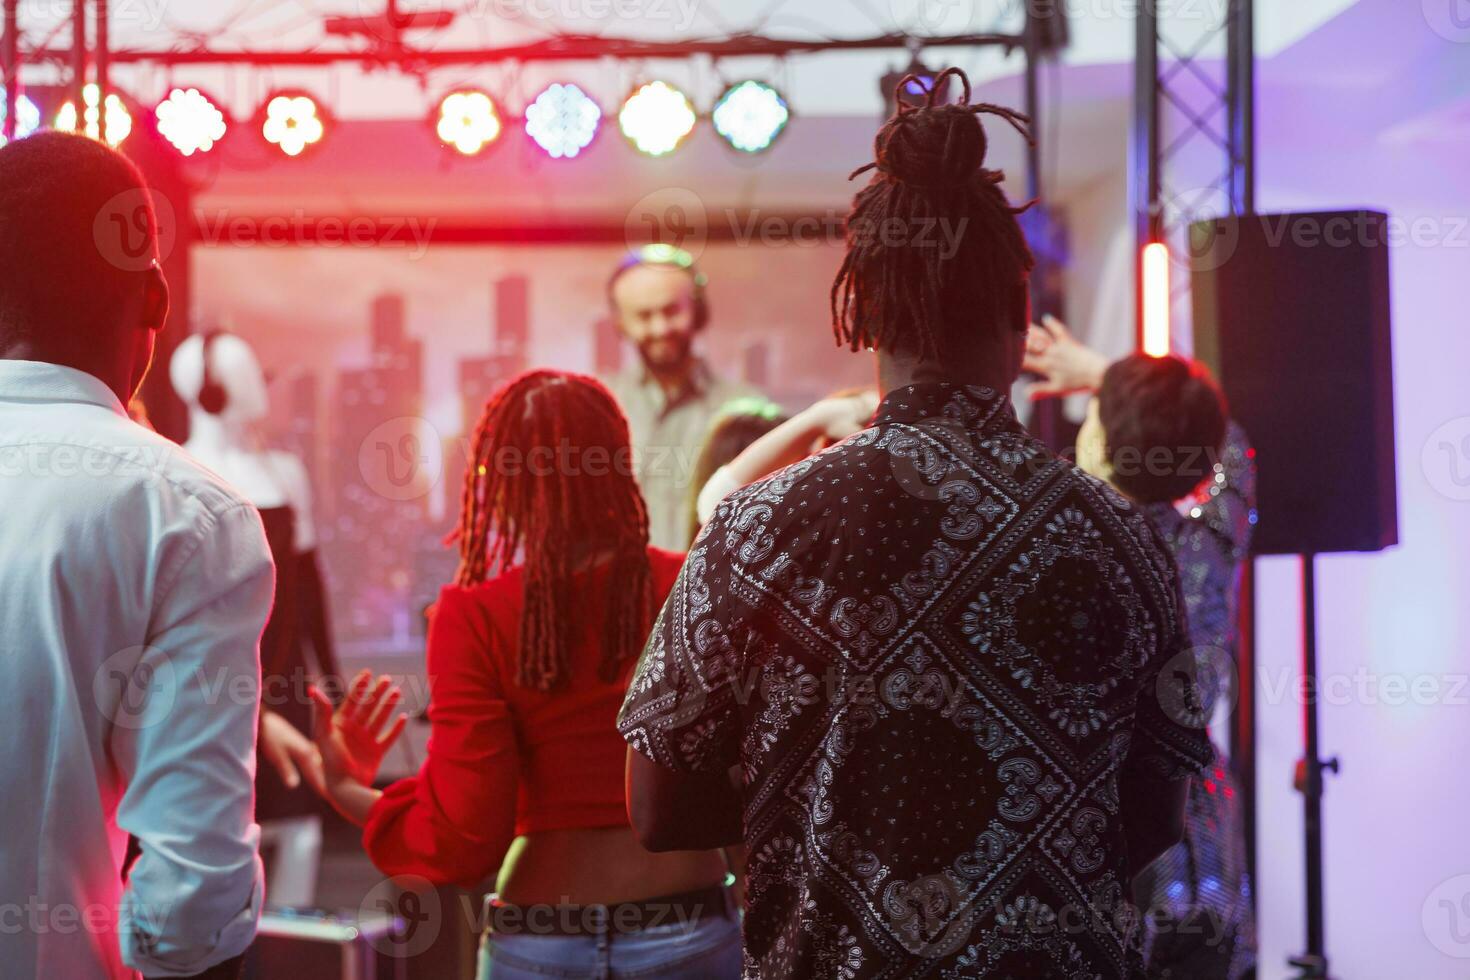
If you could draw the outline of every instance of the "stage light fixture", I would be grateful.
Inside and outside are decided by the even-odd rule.
[[[893,113],[896,100],[915,107],[920,107],[928,102],[930,93],[934,91],[938,73],[924,65],[918,58],[914,56],[906,69],[886,73],[879,82],[885,118]],[[934,97],[934,101],[939,104],[948,104],[951,76],[946,76]],[[904,79],[910,75],[914,76],[905,83]]]
[[[192,87],[187,89],[173,88],[155,110],[157,130],[184,156],[209,152],[226,133],[227,123],[224,114],[211,100],[197,89]]]
[[[38,107],[29,97],[22,93],[16,97],[16,123],[15,134],[17,139],[25,138],[35,132],[40,126],[41,115]],[[4,126],[6,117],[5,102],[5,89],[0,86],[0,146],[5,145]]]
[[[683,92],[663,81],[654,81],[641,86],[624,103],[618,117],[621,131],[639,151],[651,156],[665,155],[676,149],[692,131],[697,119],[692,103]]]
[[[717,133],[736,149],[748,153],[757,153],[767,149],[785,128],[790,116],[786,101],[774,87],[755,80],[747,80],[732,86],[723,93],[716,103],[711,116],[713,125]]]
[[[101,99],[99,87],[94,83],[88,83],[83,88],[84,107],[81,132],[93,139],[104,139],[109,146],[116,147],[126,139],[133,129],[131,115],[117,93],[107,93],[105,100]],[[62,104],[56,116],[55,127],[58,131],[78,132],[77,110],[73,102],[69,100]],[[103,111],[99,107],[99,102],[105,103],[105,120]]]
[[[525,110],[525,130],[534,142],[553,158],[574,158],[591,143],[599,127],[602,113],[598,105],[575,84],[554,83],[541,92]]]
[[[299,93],[280,93],[269,99],[265,106],[261,131],[267,141],[277,146],[287,155],[293,157],[299,156],[304,150],[320,141],[325,133],[325,126],[317,103],[311,96]]]
[[[473,89],[452,91],[439,103],[435,125],[435,132],[441,141],[466,156],[473,156],[498,139],[503,128],[498,110],[492,98],[485,92]]]
[[[1160,357],[1168,355],[1171,349],[1170,308],[1170,255],[1166,243],[1154,242],[1145,247],[1143,253],[1143,352],[1151,356]]]

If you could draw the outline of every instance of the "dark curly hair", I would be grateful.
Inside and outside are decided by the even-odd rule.
[[[1030,141],[1029,118],[1003,106],[970,103],[971,88],[963,71],[948,67],[934,80],[925,103],[917,107],[901,101],[875,138],[875,161],[854,171],[849,179],[869,170],[875,171],[867,186],[855,196],[847,224],[847,252],[830,293],[835,338],[853,350],[865,347],[907,351],[923,357],[942,357],[963,349],[982,332],[1004,325],[1024,332],[1028,325],[1027,283],[1035,261],[1016,218],[1032,204],[1013,209],[1000,187],[1004,173],[983,167],[989,142],[978,115],[998,115]],[[935,104],[950,75],[958,79],[964,91],[959,104]],[[898,87],[902,91],[918,76],[908,75]]]
[[[1098,391],[1099,419],[1104,431],[1114,486],[1141,503],[1172,502],[1189,495],[1211,474],[1225,437],[1228,413],[1224,396],[1204,366],[1173,356],[1156,357],[1136,353],[1110,365]]]

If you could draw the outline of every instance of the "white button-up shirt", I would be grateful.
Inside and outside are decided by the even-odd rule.
[[[0,974],[7,978],[111,978],[188,975],[240,954],[252,940],[263,894],[252,798],[260,672],[257,645],[272,603],[273,568],[258,513],[228,485],[188,457],[179,446],[132,422],[109,387],[85,372],[41,362],[0,359],[0,725]],[[139,838],[142,852],[123,887],[120,871],[129,832]]]
[[[636,476],[648,510],[651,545],[671,550],[687,551],[692,539],[696,488],[692,487],[695,470],[712,425],[726,405],[736,399],[760,395],[753,387],[717,377],[702,360],[697,361],[682,392],[671,398],[641,363],[605,381],[628,419]]]

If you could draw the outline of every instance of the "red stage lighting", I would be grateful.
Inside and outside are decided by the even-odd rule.
[[[1153,356],[1164,356],[1170,353],[1171,346],[1170,325],[1170,258],[1167,244],[1156,242],[1146,246],[1143,252],[1143,331],[1142,344],[1144,353]]]

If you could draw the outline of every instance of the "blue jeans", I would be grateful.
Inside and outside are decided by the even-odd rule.
[[[569,936],[486,932],[480,944],[477,980],[692,980],[739,980],[742,961],[741,932],[738,920],[714,914],[700,919],[692,925],[675,923],[650,927],[634,932],[603,931],[595,934]]]

